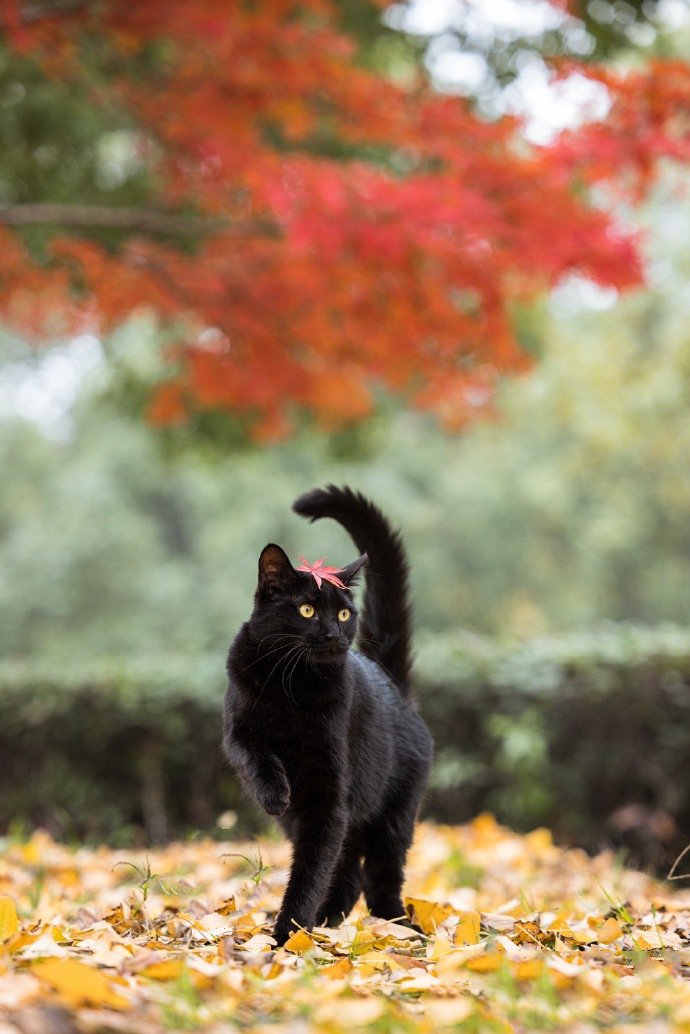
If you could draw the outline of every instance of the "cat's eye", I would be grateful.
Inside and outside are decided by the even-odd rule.
[[[308,619],[313,617],[315,612],[314,608],[311,604],[305,603],[299,606],[299,612],[303,617]]]
[[[350,619],[351,613],[349,609],[343,608],[338,612],[338,617],[341,622],[345,622]]]

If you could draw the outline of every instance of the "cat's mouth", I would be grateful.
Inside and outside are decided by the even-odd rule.
[[[322,646],[311,646],[309,652],[309,660],[314,663],[327,663],[342,659],[346,651],[341,645],[324,645]]]

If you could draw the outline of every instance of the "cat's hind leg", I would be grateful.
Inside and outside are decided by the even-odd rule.
[[[317,921],[320,925],[333,926],[339,925],[352,909],[360,895],[362,888],[361,853],[361,847],[346,842],[332,879],[330,887],[325,899],[319,908],[317,914]]]
[[[416,814],[422,789],[419,785],[407,786],[407,792],[399,793],[389,807],[367,827],[363,867],[363,886],[366,902],[371,914],[383,919],[399,919],[405,917],[405,910],[402,901],[402,890],[406,857],[413,838]]]

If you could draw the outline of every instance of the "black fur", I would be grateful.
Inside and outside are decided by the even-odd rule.
[[[411,611],[408,595],[408,567],[400,535],[394,531],[379,509],[362,495],[347,488],[339,489],[331,485],[325,490],[314,490],[298,498],[292,507],[297,513],[314,521],[322,517],[332,517],[348,531],[359,551],[369,556],[365,571],[366,593],[359,618],[358,647],[360,652],[374,660],[387,671],[403,692],[408,696],[411,662]]]
[[[337,924],[348,914],[363,889],[370,912],[384,918],[404,917],[401,895],[405,860],[431,761],[433,741],[409,696],[410,611],[407,594],[407,566],[401,541],[376,506],[357,493],[331,486],[299,497],[295,511],[312,519],[329,516],[339,521],[368,556],[365,597],[359,624],[358,653],[351,649],[358,623],[351,587],[367,557],[360,557],[340,572],[345,589],[323,582],[320,590],[311,574],[296,571],[280,547],[270,543],[261,553],[254,610],[231,646],[228,658],[229,684],[225,701],[224,750],[248,792],[272,815],[277,816],[294,849],[290,877],[273,935],[282,945],[297,925],[310,928],[316,923]],[[299,609],[305,602],[314,608],[314,617],[303,617]],[[348,621],[337,617],[345,608],[352,613]]]

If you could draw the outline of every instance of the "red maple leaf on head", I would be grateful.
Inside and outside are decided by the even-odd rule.
[[[343,570],[335,567],[324,566],[325,557],[319,559],[312,564],[308,562],[302,555],[300,558],[301,564],[295,569],[311,574],[315,580],[319,589],[321,588],[322,581],[326,581],[334,585],[339,588],[345,589],[348,587],[336,576]]]

